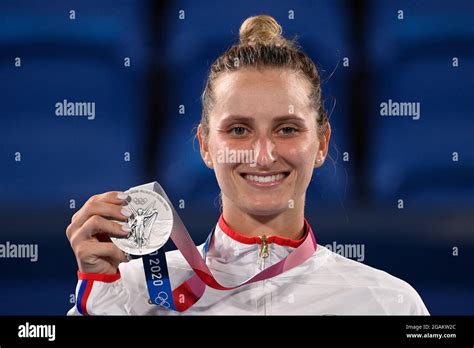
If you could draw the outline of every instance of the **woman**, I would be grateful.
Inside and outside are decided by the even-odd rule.
[[[281,26],[271,17],[262,15],[248,18],[240,27],[240,43],[233,46],[213,63],[203,95],[203,112],[197,135],[199,140],[201,155],[206,165],[214,171],[221,190],[223,212],[217,224],[206,262],[216,279],[222,284],[231,286],[241,283],[253,275],[283,259],[313,233],[304,216],[305,195],[314,169],[322,165],[327,155],[331,129],[322,104],[319,74],[313,62],[291,42],[282,37]],[[316,252],[302,264],[275,277],[228,291],[216,290],[208,286],[203,297],[184,313],[189,314],[429,314],[417,292],[407,283],[384,272],[345,258],[321,246],[317,246]],[[149,303],[142,261],[128,259],[107,237],[125,237],[129,231],[110,219],[126,221],[131,212],[123,204],[127,194],[116,192],[108,192],[93,197],[74,215],[67,232],[79,265],[79,282],[77,288],[77,304],[68,314],[171,314],[178,313]],[[166,254],[173,289],[194,274],[178,250]],[[235,150],[248,154],[247,160],[232,161],[221,155]]]

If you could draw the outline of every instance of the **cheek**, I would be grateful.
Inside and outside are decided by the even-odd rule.
[[[209,152],[213,163],[213,167],[214,171],[219,183],[224,183],[230,179],[229,172],[238,164],[232,163],[227,163],[224,161],[222,161],[222,154],[225,153],[225,149],[232,149],[236,148],[232,141],[219,138],[218,136],[213,136],[209,141],[208,145],[209,147]]]
[[[284,146],[281,146],[279,150],[280,154],[285,160],[293,165],[297,169],[302,172],[306,167],[308,171],[313,169],[316,158],[318,146],[319,145],[318,141],[308,139],[307,141],[298,141],[292,144],[284,144]]]

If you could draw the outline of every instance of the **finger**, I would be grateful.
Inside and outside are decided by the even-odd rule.
[[[116,263],[124,262],[128,262],[129,261],[127,257],[123,251],[118,248],[115,244],[111,243],[94,243],[94,249],[93,254],[99,257],[103,258],[108,257]]]
[[[91,196],[86,202],[83,206],[84,207],[92,203],[96,202],[100,202],[119,205],[126,204],[129,199],[128,193],[120,191],[110,191],[104,193]],[[82,209],[72,216],[72,223],[80,214]]]
[[[129,208],[125,206],[114,204],[98,201],[92,201],[86,203],[76,214],[71,224],[74,228],[78,228],[82,226],[91,216],[96,215],[114,219],[121,221],[126,221],[131,214],[132,214]]]
[[[125,202],[129,196],[128,193],[120,191],[109,191],[95,196],[94,200],[101,202],[109,203],[114,204],[121,204]]]
[[[81,242],[90,238],[95,235],[101,234],[105,234],[112,237],[123,238],[127,236],[130,231],[128,224],[124,224],[122,225],[114,221],[109,220],[101,216],[97,215],[94,215],[88,219],[76,232],[71,238],[70,241],[72,246],[76,245]]]

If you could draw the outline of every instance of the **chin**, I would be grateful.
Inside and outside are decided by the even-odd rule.
[[[245,205],[245,210],[251,215],[267,216],[276,215],[288,209],[288,204],[277,203],[273,202],[257,202],[253,201]]]

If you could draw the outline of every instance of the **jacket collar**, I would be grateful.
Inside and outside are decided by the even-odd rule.
[[[261,256],[262,240],[260,237],[251,237],[245,236],[231,229],[225,222],[221,214],[215,229],[211,244],[207,254],[207,261],[209,266],[216,270],[218,270],[230,275],[243,277],[242,280],[253,275],[260,270],[262,260]],[[307,238],[312,230],[306,218],[304,223],[305,231],[303,238],[296,240],[273,236],[267,238],[268,249],[269,253],[264,262],[265,268],[277,262],[287,256]]]
[[[243,244],[261,244],[261,238],[257,236],[251,237],[245,236],[234,230],[226,223],[222,213],[218,221],[218,226],[222,232],[234,240]],[[305,239],[311,229],[307,220],[304,218],[304,227],[305,231],[304,235],[301,239],[295,240],[287,238],[276,236],[269,236],[266,240],[268,244],[274,243],[283,246],[288,246],[294,248],[298,247]]]

